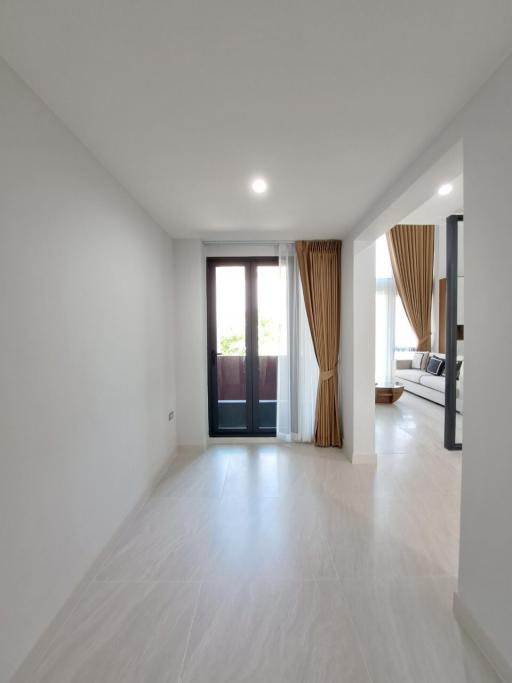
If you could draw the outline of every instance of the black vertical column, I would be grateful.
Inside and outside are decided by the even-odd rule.
[[[246,341],[247,348],[246,359],[247,395],[247,410],[248,430],[251,433],[256,433],[258,424],[258,383],[259,369],[258,346],[258,313],[257,290],[257,262],[251,260],[246,267],[247,276],[246,285],[247,292],[246,315],[247,324]]]
[[[444,447],[449,450],[462,450],[462,443],[456,443],[456,384],[457,362],[457,299],[458,277],[458,225],[463,219],[463,215],[450,215],[446,221],[446,361]]]

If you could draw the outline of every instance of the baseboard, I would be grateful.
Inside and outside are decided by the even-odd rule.
[[[278,443],[285,443],[278,441],[277,437],[262,437],[258,436],[252,437],[235,436],[233,437],[208,437],[208,445],[224,445],[229,444],[233,445],[242,444],[253,444]]]
[[[349,462],[355,465],[377,465],[377,453],[370,454],[354,453],[355,452],[350,453],[343,451],[343,453]]]
[[[178,445],[176,450],[177,454],[181,455],[194,456],[202,454],[205,450],[205,444],[195,444],[193,445]]]
[[[504,683],[512,683],[512,664],[505,657],[495,646],[485,630],[479,623],[475,617],[463,602],[458,594],[454,592],[453,607],[453,611],[456,619],[461,627],[475,644],[490,664],[496,673]]]

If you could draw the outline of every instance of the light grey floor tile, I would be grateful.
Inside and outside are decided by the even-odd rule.
[[[201,498],[182,499],[178,498],[153,498],[144,505],[137,515],[130,519],[116,535],[110,545],[110,549],[96,574],[96,580],[107,581],[128,581],[150,580],[157,576],[169,555],[179,552],[186,540],[192,537],[207,521],[210,513],[209,500]]]
[[[14,679],[16,683],[177,683],[182,664],[199,590],[199,584],[173,583],[146,583],[91,583],[58,633],[48,635],[49,645],[37,661],[28,660]]]
[[[350,607],[350,612],[356,627],[373,683],[494,683],[498,683],[498,679],[473,645],[461,631],[452,613],[452,600],[456,580],[449,578],[409,578],[400,580],[348,581],[342,583],[345,596]]]
[[[442,449],[442,408],[406,394],[393,406],[377,406],[378,466],[349,464],[339,449],[321,449],[298,444],[218,445],[194,456],[181,454],[174,459],[151,499],[117,533],[94,574],[95,580],[77,593],[55,628],[46,633],[15,679],[16,683],[154,682],[223,683],[248,681],[322,683],[350,681],[356,683],[495,683],[495,678],[469,641],[461,634],[451,613],[451,602],[457,568],[460,498],[461,454]]]
[[[444,407],[411,394],[405,391],[400,399],[394,404],[389,405],[383,404],[376,405],[376,450],[378,454],[393,453],[409,453],[420,452],[428,448],[434,448],[443,449],[443,431]],[[463,417],[457,413],[457,436],[462,439],[463,433]]]
[[[179,455],[173,459],[167,471],[154,492],[154,497],[201,498],[221,498],[227,474],[231,455],[228,448],[216,448],[196,456],[186,455]]]
[[[338,582],[298,582],[258,583],[230,585],[206,582],[203,586],[192,631],[182,678],[183,683],[239,683],[243,681],[255,683],[371,683],[367,673],[347,611]]]
[[[317,494],[321,492],[324,475],[324,459],[319,457],[311,457],[316,449],[307,449],[301,448],[293,449],[277,445],[268,445],[250,449],[247,453],[231,459],[230,466],[223,493],[223,497],[275,497],[286,496],[303,497]]]
[[[325,538],[319,531],[319,519],[313,501],[306,499],[297,500],[282,498],[228,498],[211,507],[209,519],[196,533],[185,537],[175,545],[159,568],[155,578],[163,580],[190,579],[211,579],[229,576],[233,578],[320,579],[337,578],[330,548]]]
[[[330,548],[322,532],[317,503],[314,499],[248,498],[241,497],[221,500],[193,498],[188,499],[153,498],[121,531],[113,541],[112,548],[96,573],[96,580],[109,581],[134,580],[197,580],[231,575],[235,577],[307,579],[320,578],[337,578]]]

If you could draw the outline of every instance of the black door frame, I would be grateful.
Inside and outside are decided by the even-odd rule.
[[[464,220],[463,215],[453,214],[446,218],[446,340],[445,405],[444,440],[444,447],[448,450],[462,450],[462,443],[456,442],[456,424],[457,344],[458,282],[458,235],[459,223]]]
[[[254,423],[255,408],[258,400],[258,353],[257,266],[268,264],[278,265],[278,257],[270,256],[266,257],[208,257],[206,270],[207,304],[207,348],[209,437],[258,436],[276,436],[276,429],[255,428]],[[244,266],[245,270],[246,324],[245,334],[246,348],[246,429],[218,430],[217,348],[216,309],[215,303],[216,299],[215,268],[220,265]]]

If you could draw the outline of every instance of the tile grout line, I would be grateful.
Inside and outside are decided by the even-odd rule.
[[[331,540],[326,537],[326,542],[331,560],[336,576],[336,580],[342,592],[342,599],[347,611],[348,619],[354,633],[358,648],[368,679],[369,683],[374,683],[373,679],[370,672],[363,649],[358,630],[352,616],[345,594],[342,581],[341,581],[334,557]],[[319,581],[314,581],[317,586]]]
[[[367,674],[369,683],[374,683],[374,680],[372,676],[368,665],[360,635],[356,624],[353,618],[349,604],[345,594],[345,590],[342,581],[338,579],[342,593],[342,600],[346,607],[349,622],[354,632],[355,637],[357,645],[365,670]]]
[[[232,454],[230,454],[223,481],[223,483],[219,498],[222,501],[224,498],[224,493],[229,473],[231,469],[232,459]]]
[[[200,597],[202,592],[203,586],[204,581],[201,581],[199,587],[191,619],[190,626],[188,631],[186,643],[178,677],[178,683],[183,683],[183,674],[185,670],[185,665],[189,649],[193,626],[195,622],[198,610]]]
[[[328,549],[330,560],[331,558],[331,563],[335,573],[335,579],[340,582],[340,578],[338,570],[336,564],[333,550],[331,541],[328,536],[324,536],[325,540]]]

